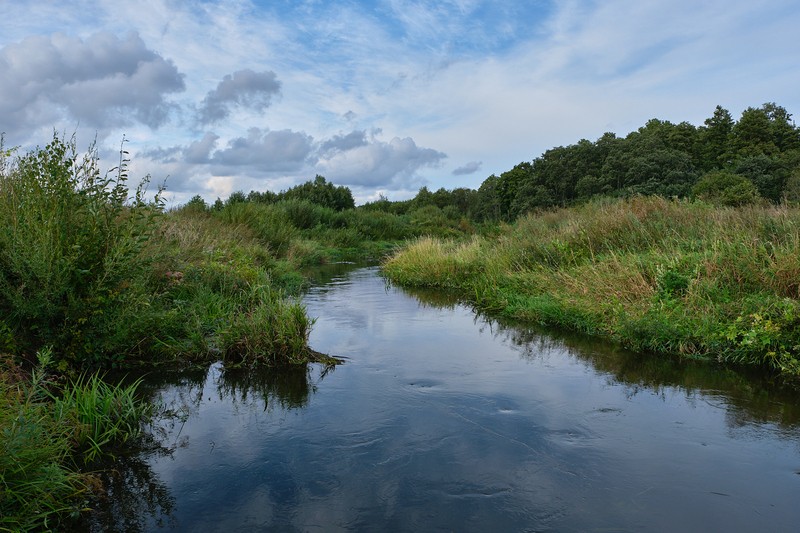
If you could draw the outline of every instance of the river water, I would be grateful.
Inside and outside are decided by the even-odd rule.
[[[113,495],[93,524],[93,529],[217,531],[796,531],[800,522],[800,393],[770,383],[766,377],[745,375],[706,364],[680,362],[628,353],[599,342],[542,332],[485,318],[441,293],[408,292],[386,284],[375,268],[341,268],[308,292],[304,299],[310,316],[318,317],[309,342],[315,350],[347,359],[333,369],[313,364],[309,370],[262,374],[227,371],[219,366],[149,380],[150,391],[173,415],[153,425],[154,438],[143,451],[119,459],[107,481]]]

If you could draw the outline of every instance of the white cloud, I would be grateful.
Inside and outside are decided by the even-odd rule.
[[[30,131],[41,126],[53,128],[56,123],[70,122],[83,124],[103,130],[138,121],[152,127],[158,127],[166,122],[171,108],[167,95],[184,90],[184,81],[174,64],[148,48],[138,35],[132,31],[122,38],[101,31],[84,40],[61,34],[28,37],[19,42],[6,45],[0,51],[0,115],[3,129],[9,131]]]
[[[317,168],[320,173],[338,183],[361,186],[385,186],[390,185],[396,188],[406,186],[411,182],[419,181],[417,171],[425,167],[436,167],[447,155],[434,149],[418,147],[412,138],[395,138],[388,142],[383,142],[373,138],[370,142],[361,143],[348,149],[329,152],[318,161]]]
[[[313,138],[303,133],[289,130],[273,131],[251,128],[248,132],[247,137],[239,137],[231,139],[225,149],[215,152],[210,161],[215,167],[244,167],[250,171],[260,173],[268,173],[292,171],[301,169],[311,153]]]
[[[434,3],[409,0],[380,0],[369,9],[350,1],[265,3],[242,0],[220,3],[149,0],[144,8],[140,4],[87,0],[58,4],[22,0],[6,5],[0,28],[0,124],[11,144],[43,144],[54,127],[70,129],[79,123],[116,141],[125,133],[145,149],[152,174],[179,176],[186,187],[229,178],[235,183],[292,185],[320,172],[330,179],[347,180],[367,198],[379,191],[410,191],[420,186],[478,186],[487,174],[501,172],[552,147],[612,131],[624,135],[653,117],[700,124],[719,103],[736,115],[745,107],[773,100],[798,116],[800,105],[795,29],[800,19],[794,0],[757,4],[743,0],[637,2],[632,0],[544,2],[505,2],[498,0],[456,0]],[[390,142],[375,139],[375,129],[382,129]],[[483,162],[471,174],[465,162]],[[27,60],[10,64],[12,51]],[[207,127],[198,131],[197,111]],[[250,128],[258,129],[259,139],[251,139]],[[68,27],[72,35],[55,35]]]
[[[249,69],[244,69],[225,76],[215,89],[209,92],[204,99],[198,111],[198,120],[202,125],[221,121],[229,117],[232,107],[244,107],[260,113],[269,106],[273,97],[279,94],[281,85],[275,73],[271,71],[255,72]]]

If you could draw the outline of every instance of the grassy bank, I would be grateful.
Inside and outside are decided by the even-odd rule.
[[[47,147],[19,156],[0,147],[0,308],[0,531],[52,529],[68,515],[82,512],[88,493],[102,491],[86,465],[136,434],[149,408],[134,399],[135,387],[114,387],[103,381],[95,369],[188,365],[220,360],[230,367],[298,365],[325,357],[310,350],[306,342],[312,322],[295,296],[304,280],[297,270],[304,264],[318,260],[314,245],[292,237],[284,248],[275,245],[272,230],[259,231],[254,222],[188,208],[165,212],[158,192],[147,193],[148,178],[130,189],[123,151],[118,169],[101,174],[96,150],[79,155],[74,142],[55,137]]]
[[[800,209],[784,206],[727,208],[651,197],[640,197],[622,201],[604,200],[582,206],[522,217],[515,224],[503,227],[496,238],[475,237],[468,241],[421,238],[389,259],[384,266],[385,275],[399,284],[454,288],[481,307],[513,317],[607,337],[634,349],[718,360],[722,362],[770,367],[788,376],[800,376]]]
[[[0,350],[24,361],[41,349],[51,350],[56,367],[63,371],[85,368],[188,363],[220,359],[232,364],[290,364],[307,362],[311,354],[306,345],[310,322],[302,306],[288,295],[302,283],[297,269],[314,251],[290,239],[278,247],[272,226],[262,230],[233,216],[221,217],[187,208],[165,213],[158,193],[148,195],[146,178],[130,193],[124,158],[111,174],[100,174],[95,151],[78,156],[74,143],[55,138],[48,146],[12,160],[7,153],[0,167],[0,224],[6,230],[0,236]]]
[[[0,486],[0,531],[52,530],[84,511],[90,494],[99,490],[97,477],[84,469],[97,458],[113,452],[122,444],[138,435],[142,424],[153,409],[135,397],[138,382],[125,386],[112,386],[104,382],[98,374],[82,375],[72,379],[60,377],[50,371],[50,352],[39,352],[37,365],[29,374],[6,356],[0,359]]]

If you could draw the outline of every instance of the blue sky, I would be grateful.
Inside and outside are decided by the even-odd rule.
[[[719,103],[737,117],[747,107],[774,101],[794,114],[800,113],[800,5],[794,0],[617,0],[531,1],[455,0],[293,1],[243,0],[226,2],[154,0],[130,2],[83,0],[60,2],[22,0],[4,3],[0,31],[0,125],[7,146],[29,147],[46,144],[55,130],[77,135],[79,146],[87,146],[96,137],[110,168],[124,134],[132,160],[132,177],[151,174],[155,182],[166,180],[169,202],[178,205],[198,193],[210,201],[238,190],[282,190],[321,174],[337,184],[349,186],[360,203],[383,194],[394,200],[412,197],[420,187],[477,187],[486,177],[536,157],[549,148],[597,138],[607,130],[623,136],[653,118],[701,125]]]

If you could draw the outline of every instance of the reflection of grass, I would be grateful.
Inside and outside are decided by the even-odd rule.
[[[70,525],[73,530],[130,533],[146,531],[149,519],[154,519],[154,523],[161,527],[173,525],[168,523],[175,504],[175,500],[168,488],[151,468],[149,462],[140,454],[132,455],[122,454],[112,459],[106,458],[92,464],[98,471],[95,476],[104,489],[102,493],[93,495],[89,502],[93,512],[83,514],[75,523]],[[154,454],[161,456],[168,456],[172,450],[164,448],[148,436],[144,436],[141,445],[147,449],[147,456]]]
[[[314,391],[314,386],[310,383],[308,369],[304,367],[288,367],[280,370],[266,371],[246,371],[239,369],[223,369],[218,384],[218,392],[221,398],[228,398],[236,402],[247,403],[258,399],[263,400],[265,409],[275,402],[284,409],[304,407],[308,402],[310,393]]]
[[[505,315],[545,324],[556,325],[617,340],[630,348],[770,367],[791,376],[800,374],[800,231],[800,210],[787,207],[716,208],[704,204],[670,201],[657,198],[635,198],[623,201],[601,201],[578,207],[524,217],[492,239],[476,237],[466,242],[422,238],[387,260],[383,270],[391,280],[407,285],[453,288],[483,308],[497,310]]]
[[[797,389],[790,383],[779,383],[762,368],[734,369],[695,360],[683,360],[627,350],[594,337],[566,331],[555,331],[551,328],[541,328],[519,320],[500,318],[479,312],[480,319],[490,326],[493,334],[515,345],[525,359],[547,358],[551,352],[567,352],[578,360],[587,361],[595,371],[608,375],[614,382],[622,385],[634,394],[639,390],[659,393],[670,386],[689,396],[721,397],[728,410],[726,421],[734,425],[774,423],[793,429],[800,421],[800,411],[797,404]]]

